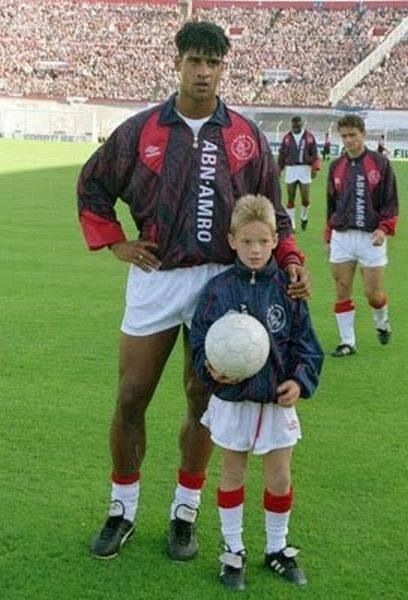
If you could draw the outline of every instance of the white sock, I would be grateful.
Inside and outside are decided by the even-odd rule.
[[[118,516],[118,508],[115,504],[115,501],[119,501],[123,505],[124,509],[123,517],[128,520],[134,522],[139,499],[140,487],[140,481],[130,484],[118,484],[112,481],[111,502],[111,507],[109,513],[110,516]]]
[[[244,504],[239,505],[231,508],[224,508],[218,507],[221,524],[221,529],[225,545],[229,547],[230,551],[234,553],[240,552],[244,547],[242,536],[243,530],[243,510]]]
[[[170,517],[173,521],[176,517],[176,510],[178,506],[182,505],[186,505],[190,508],[195,510],[199,508],[201,501],[201,497],[202,489],[194,489],[188,488],[178,483],[176,487],[174,499],[171,505],[171,512]]]
[[[349,311],[343,312],[336,312],[335,315],[342,344],[347,344],[354,347],[356,342],[355,337],[354,325],[355,313],[355,309]]]
[[[302,221],[308,220],[309,206],[305,206],[301,205],[301,213],[300,217]]]
[[[294,208],[286,208],[286,212],[287,212],[291,220],[293,230],[297,229],[296,228],[296,215],[295,217],[296,209]]]
[[[390,330],[389,321],[388,308],[388,304],[386,304],[381,308],[372,308],[372,312],[375,325],[376,329]]]
[[[277,513],[269,510],[265,510],[265,525],[267,542],[266,545],[266,553],[268,554],[278,552],[287,546],[286,539],[288,531],[288,525],[291,511]]]

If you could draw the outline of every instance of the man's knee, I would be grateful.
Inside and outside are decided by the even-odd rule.
[[[385,293],[381,290],[366,290],[365,293],[366,297],[368,301],[369,305],[376,308],[381,307],[386,303],[386,297]]]
[[[120,378],[119,389],[117,403],[117,414],[121,420],[130,425],[136,426],[144,423],[145,413],[151,397],[150,386],[143,382],[138,381],[134,378],[125,375]]]
[[[185,388],[188,405],[188,420],[199,423],[201,417],[208,405],[209,396],[201,382],[194,376],[187,381]]]

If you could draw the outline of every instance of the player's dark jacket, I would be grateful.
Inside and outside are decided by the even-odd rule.
[[[328,176],[327,203],[327,225],[325,235],[326,242],[330,240],[331,230],[344,231],[350,229],[372,232],[379,227],[387,235],[394,235],[397,221],[398,209],[398,198],[396,180],[390,162],[386,157],[366,148],[360,157],[353,159],[349,158],[346,153],[331,163]]]
[[[287,132],[283,138],[279,149],[278,160],[279,169],[283,170],[286,166],[301,165],[307,165],[311,166],[313,171],[318,171],[320,167],[320,162],[317,145],[314,135],[309,131],[305,129],[300,140],[299,146],[297,146],[296,141],[291,131]]]
[[[190,336],[193,353],[193,363],[199,377],[207,385],[208,389],[222,399],[229,401],[239,401],[248,400],[261,403],[277,402],[277,385],[288,379],[293,379],[300,385],[302,397],[307,398],[311,396],[317,387],[323,360],[323,352],[312,327],[306,302],[292,299],[287,295],[288,275],[278,267],[274,259],[261,271],[251,271],[236,258],[234,266],[218,275],[208,282],[202,293],[193,318]],[[261,371],[254,376],[236,385],[222,385],[212,379],[205,366],[205,338],[210,325],[229,310],[248,313],[258,319],[268,331],[271,347],[269,358]]]
[[[237,199],[247,193],[262,194],[271,200],[277,213],[277,221],[280,241],[276,251],[276,258],[282,267],[290,263],[302,264],[303,258],[291,234],[290,220],[281,204],[280,189],[276,170],[266,138],[255,125],[219,101],[216,111],[200,131],[198,139],[194,139],[192,131],[174,109],[175,94],[165,103],[137,114],[126,121],[116,129],[103,146],[99,148],[84,166],[78,182],[78,202],[81,225],[89,248],[95,250],[126,239],[114,208],[118,196],[127,204],[142,239],[156,242],[163,269],[191,266],[211,262],[226,264],[233,263],[234,256],[226,241],[232,209]]]

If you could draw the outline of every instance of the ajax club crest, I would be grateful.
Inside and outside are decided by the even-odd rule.
[[[231,145],[231,151],[235,158],[241,161],[245,161],[251,158],[255,151],[255,143],[252,137],[246,134],[242,134],[234,138]]]
[[[274,304],[269,307],[267,314],[267,322],[271,332],[275,334],[283,329],[286,323],[286,316],[283,307],[277,304]]]

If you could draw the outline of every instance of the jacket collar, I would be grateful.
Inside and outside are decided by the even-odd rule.
[[[239,277],[250,280],[252,279],[259,280],[270,279],[277,273],[278,267],[276,261],[273,257],[271,259],[263,269],[259,270],[252,270],[243,264],[237,256],[234,265],[234,267]]]
[[[345,152],[345,155],[348,161],[348,162],[353,163],[351,162],[361,161],[366,155],[368,151],[367,147],[365,146],[363,151],[358,157],[352,158]]]
[[[167,101],[162,104],[159,120],[159,125],[170,125],[182,121],[175,109],[175,100],[178,93],[175,93],[169,97]],[[217,107],[215,111],[208,122],[217,124],[221,126],[228,126],[232,123],[228,114],[228,110],[224,102],[223,103],[217,95]]]

